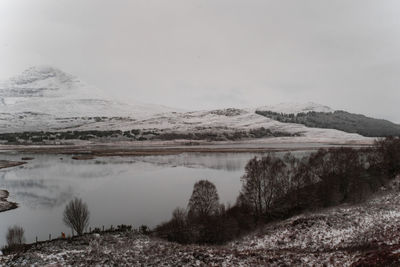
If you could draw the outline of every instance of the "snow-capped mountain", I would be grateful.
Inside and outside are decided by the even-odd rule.
[[[312,111],[330,113],[336,111],[331,108],[327,106],[322,105],[312,102],[309,102],[305,103],[281,103],[276,105],[272,105],[260,107],[255,110],[260,111],[270,111],[278,113],[290,114],[307,113]]]
[[[39,67],[32,67],[26,70],[21,74],[11,78],[8,80],[0,83],[0,97],[8,104],[14,104],[14,99],[18,102],[32,98],[49,97],[60,97],[68,95],[73,95],[77,89],[89,87],[76,78],[57,69],[47,66],[41,66]],[[84,92],[84,89],[79,91]]]
[[[32,114],[57,117],[61,118],[70,117],[92,117],[96,116],[115,117],[119,116],[122,117],[132,116],[137,117],[143,117],[159,113],[175,111],[175,109],[154,105],[138,103],[122,103],[108,99],[99,94],[99,90],[81,81],[76,77],[49,66],[41,66],[29,68],[21,74],[1,83],[0,84],[0,113],[24,116],[24,114]]]

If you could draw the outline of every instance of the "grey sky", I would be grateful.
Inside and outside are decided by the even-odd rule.
[[[191,109],[234,106],[238,107],[257,106],[282,102],[301,102],[312,101],[342,109],[400,122],[400,51],[400,1],[330,0],[221,1],[217,0],[104,1],[40,0],[0,0],[0,79],[4,79],[34,65],[52,65],[73,74],[113,95],[125,100],[129,99]]]

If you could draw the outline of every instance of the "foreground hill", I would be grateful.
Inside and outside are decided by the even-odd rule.
[[[318,212],[301,215],[280,222],[267,224],[258,231],[240,240],[221,246],[180,245],[156,239],[133,232],[109,232],[100,234],[90,234],[70,240],[58,240],[35,244],[27,248],[25,253],[14,254],[0,257],[0,265],[13,266],[32,266],[63,265],[86,266],[90,265],[125,266],[397,266],[400,261],[400,233],[398,229],[400,222],[400,198],[397,190],[392,192],[384,193],[365,203],[357,205],[343,205]]]

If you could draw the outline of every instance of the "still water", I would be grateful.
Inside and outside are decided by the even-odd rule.
[[[54,237],[58,237],[62,231],[70,235],[70,230],[62,223],[62,213],[67,202],[75,197],[80,197],[87,203],[90,211],[90,228],[108,226],[122,224],[129,224],[137,227],[143,224],[153,227],[160,223],[169,219],[175,207],[186,207],[191,194],[194,183],[201,179],[208,179],[216,185],[221,203],[234,203],[241,187],[240,177],[244,174],[244,167],[249,159],[260,154],[248,153],[184,153],[179,155],[135,157],[110,157],[79,161],[64,155],[31,155],[35,158],[22,166],[0,170],[0,188],[8,190],[10,194],[9,200],[20,204],[17,209],[0,213],[0,245],[4,245],[6,232],[8,227],[15,224],[22,226],[25,230],[25,236],[28,242],[34,242],[36,235],[40,241],[47,239],[50,233]],[[15,160],[21,160],[22,155],[2,153],[0,159]],[[295,152],[301,154],[307,152]]]

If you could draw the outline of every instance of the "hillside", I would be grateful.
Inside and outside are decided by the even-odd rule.
[[[270,110],[262,108],[258,108],[256,113],[275,120],[285,123],[297,123],[302,124],[308,127],[334,129],[350,133],[356,133],[364,136],[371,137],[400,136],[400,125],[391,122],[386,120],[367,117],[363,115],[350,113],[345,111],[333,111],[328,112],[324,111],[318,111],[322,109],[309,110],[305,110],[301,112],[285,113],[276,109]]]
[[[59,140],[66,140],[77,139],[94,141],[98,139],[126,140],[143,141],[198,140],[213,141],[235,141],[278,137],[295,142],[329,142],[338,143],[361,142],[370,142],[370,140],[357,134],[353,134],[331,129],[310,128],[300,124],[284,123],[244,110],[229,109],[225,110],[201,111],[180,113],[174,112],[154,115],[147,118],[123,117],[81,117],[59,118],[48,115],[42,115],[30,114],[16,121],[2,121],[10,125],[0,133],[0,140],[15,141],[15,137],[23,142],[27,141],[52,142]]]

